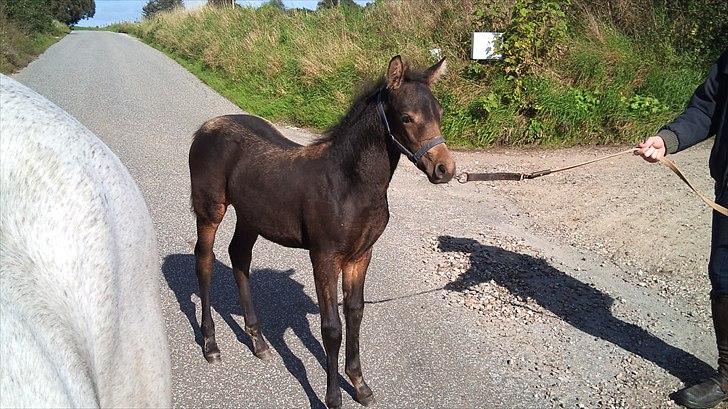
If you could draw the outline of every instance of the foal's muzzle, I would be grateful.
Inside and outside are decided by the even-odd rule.
[[[423,158],[419,166],[427,175],[430,182],[435,184],[446,183],[450,181],[454,177],[456,170],[455,161],[454,161],[450,152],[444,144],[440,147],[436,147],[430,154]]]

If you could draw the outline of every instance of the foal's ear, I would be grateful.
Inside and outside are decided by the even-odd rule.
[[[434,65],[426,70],[424,74],[426,82],[428,86],[432,86],[441,77],[447,72],[447,63],[445,58],[442,58],[439,62]]]
[[[404,78],[405,68],[404,64],[399,54],[390,60],[387,73],[387,89],[394,90],[400,87]]]

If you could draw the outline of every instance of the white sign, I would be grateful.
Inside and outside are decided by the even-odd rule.
[[[503,33],[497,32],[473,32],[472,41],[472,51],[471,58],[475,60],[490,60],[501,59],[502,55],[496,51]]]

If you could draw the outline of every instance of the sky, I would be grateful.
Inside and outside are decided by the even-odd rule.
[[[94,17],[80,21],[77,25],[86,27],[99,26],[104,26],[113,23],[125,21],[137,21],[141,19],[142,11],[142,7],[146,4],[148,0],[95,0],[96,9]],[[319,0],[282,0],[286,7],[315,9]],[[265,0],[236,0],[237,3],[244,6],[256,7],[266,2]],[[186,8],[194,8],[206,4],[206,0],[184,0]],[[354,0],[359,4],[365,4],[371,2],[371,0]]]

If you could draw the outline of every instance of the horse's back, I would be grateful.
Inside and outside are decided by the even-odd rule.
[[[159,299],[159,270],[154,230],[144,200],[128,172],[116,156],[89,131],[69,115],[39,95],[5,76],[0,76],[0,89],[0,249],[3,255],[0,265],[0,298],[1,312],[0,349],[3,368],[0,378],[0,406],[134,406],[157,407],[171,405],[169,354]]]
[[[242,167],[255,174],[254,178],[262,177],[303,147],[282,135],[269,121],[259,117],[241,114],[242,115],[227,115],[216,117],[206,122],[196,131],[189,153],[189,164],[191,180],[192,205],[197,216],[209,221],[220,222],[224,213],[224,206],[230,203],[228,196],[229,185],[233,173]]]
[[[262,147],[288,149],[294,149],[301,148],[301,145],[287,138],[281,133],[268,121],[262,118],[256,116],[243,114],[220,116],[212,119],[203,124],[197,135],[204,134],[214,134],[216,137],[223,136],[227,138],[232,142],[242,144],[246,147],[256,147],[256,145],[262,145]]]

